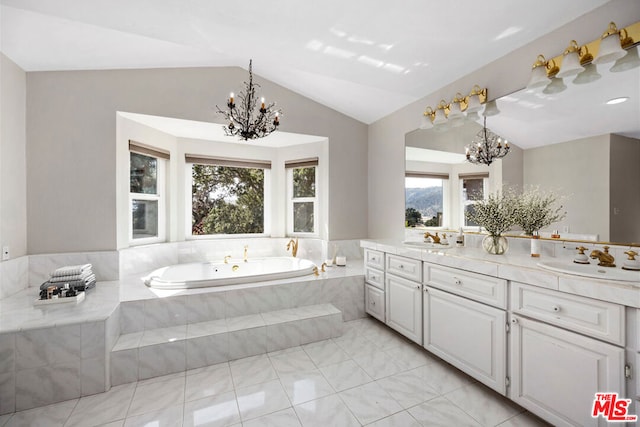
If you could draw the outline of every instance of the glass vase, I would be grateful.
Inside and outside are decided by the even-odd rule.
[[[490,254],[501,255],[505,253],[508,249],[508,241],[506,237],[499,235],[488,235],[483,238],[482,242],[482,246],[485,251]]]

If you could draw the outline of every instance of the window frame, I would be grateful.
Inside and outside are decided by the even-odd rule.
[[[315,160],[309,160],[307,164],[303,161],[294,161],[285,163],[287,192],[286,224],[287,236],[300,237],[319,237],[319,205],[318,201],[319,199],[319,164],[316,158]],[[294,191],[293,173],[294,169],[308,168],[313,166],[315,174],[314,179],[315,189],[315,193],[314,197],[293,197]],[[313,232],[298,232],[294,231],[294,203],[313,203]]]
[[[477,204],[477,201],[467,200],[464,199],[464,181],[467,179],[482,179],[483,181],[482,185],[483,191],[483,200],[486,200],[489,194],[489,180],[490,176],[489,173],[480,173],[476,174],[459,174],[458,178],[459,180],[460,216],[460,223],[464,231],[478,230],[478,225],[466,225],[466,206]]]
[[[160,152],[155,152],[151,150],[138,149],[139,147],[130,143],[129,156],[129,178],[131,173],[131,154],[136,154],[145,156],[156,160],[157,175],[156,176],[156,194],[142,193],[132,193],[129,188],[128,206],[129,242],[129,246],[136,246],[164,242],[167,240],[167,216],[166,211],[167,205],[166,198],[168,159]],[[133,202],[138,200],[143,201],[157,201],[158,205],[157,216],[157,225],[158,229],[157,236],[137,238],[134,238],[133,219]]]
[[[271,211],[272,207],[271,194],[272,177],[271,170],[271,161],[261,160],[224,158],[208,157],[200,155],[185,154],[185,191],[185,240],[206,240],[244,238],[259,238],[270,237],[271,233]],[[193,234],[192,224],[193,216],[193,201],[192,197],[193,181],[193,165],[202,165],[249,168],[261,169],[264,171],[263,194],[264,198],[263,209],[263,233],[213,234]]]
[[[406,201],[406,178],[433,179],[438,179],[442,181],[442,226],[422,226],[426,229],[435,230],[447,229],[450,228],[451,218],[451,213],[449,207],[451,199],[451,181],[449,173],[422,171],[405,171],[405,178],[404,191],[405,195],[404,212],[407,208]],[[411,229],[411,227],[403,227],[406,229]]]

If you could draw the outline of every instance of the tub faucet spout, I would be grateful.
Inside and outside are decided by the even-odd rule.
[[[244,247],[243,260],[244,262],[248,262],[248,245],[245,245]]]
[[[291,250],[293,258],[297,256],[298,246],[298,238],[296,238],[295,241],[292,238],[287,244],[286,249],[287,251]]]

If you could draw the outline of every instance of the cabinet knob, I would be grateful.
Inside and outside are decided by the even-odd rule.
[[[402,264],[400,264],[399,267],[400,269],[404,269],[404,265]]]
[[[416,289],[421,289],[421,285],[416,285]]]
[[[371,301],[371,305],[374,306],[375,306],[375,301]]]
[[[511,321],[512,324],[516,324],[518,323],[518,319],[516,318],[512,318]]]
[[[454,281],[455,284],[457,285],[461,285],[462,283],[462,282],[459,278],[455,277],[453,277]]]
[[[560,311],[560,307],[555,305],[551,307],[554,312],[558,312]]]

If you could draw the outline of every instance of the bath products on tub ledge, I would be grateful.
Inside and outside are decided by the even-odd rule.
[[[346,266],[346,256],[336,256],[336,265],[339,266]]]

